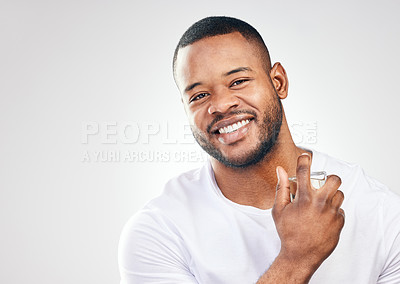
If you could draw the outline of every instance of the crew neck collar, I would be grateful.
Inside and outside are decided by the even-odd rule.
[[[257,215],[271,215],[272,208],[268,209],[262,209],[252,206],[248,205],[244,205],[236,203],[225,197],[220,189],[217,184],[215,177],[214,171],[212,168],[211,162],[209,158],[206,165],[208,178],[212,189],[215,194],[220,201],[229,206],[246,213]],[[304,150],[311,152],[312,156],[311,171],[318,171],[322,170],[319,163],[319,156],[320,154],[316,151],[312,149],[300,147]]]

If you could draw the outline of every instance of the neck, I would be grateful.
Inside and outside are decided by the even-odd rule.
[[[267,209],[272,208],[274,201],[277,182],[276,167],[281,166],[286,170],[289,176],[295,175],[298,156],[307,151],[296,146],[293,141],[286,123],[283,123],[277,142],[263,160],[256,164],[245,168],[234,168],[228,167],[216,160],[212,158],[211,161],[217,183],[221,191],[225,197],[238,204],[247,205],[263,209]]]

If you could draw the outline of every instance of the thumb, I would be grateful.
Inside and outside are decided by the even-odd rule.
[[[287,172],[281,167],[279,165],[276,169],[278,179],[278,183],[277,183],[275,200],[273,208],[273,214],[279,214],[287,205],[291,203],[290,196],[290,190],[288,176]]]

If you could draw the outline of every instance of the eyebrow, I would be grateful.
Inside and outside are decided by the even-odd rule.
[[[226,76],[228,76],[235,73],[246,71],[254,71],[251,68],[247,67],[241,67],[234,69],[224,74]]]
[[[195,83],[194,83],[186,87],[184,91],[185,91],[186,94],[188,92],[197,86],[202,84],[201,82],[197,82]]]

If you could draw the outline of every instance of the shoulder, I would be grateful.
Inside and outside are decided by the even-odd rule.
[[[140,210],[134,215],[130,219],[125,226],[122,235],[128,235],[131,240],[133,235],[137,236],[145,234],[148,231],[154,233],[154,231],[159,231],[163,233],[168,232],[168,235],[178,234],[177,223],[185,222],[189,213],[209,200],[212,195],[210,188],[210,167],[206,163],[203,167],[185,172],[177,176],[172,178],[166,183],[162,192],[159,196],[151,200]]]
[[[316,171],[318,170],[322,170],[326,171],[328,175],[336,174],[342,179],[342,188],[350,194],[360,191],[362,194],[366,195],[370,194],[382,196],[382,198],[393,198],[395,202],[399,200],[399,196],[390,190],[387,186],[366,174],[362,167],[357,164],[347,162],[317,151],[313,151],[314,156],[313,161],[314,165],[312,170]]]
[[[343,192],[345,196],[345,200],[343,205],[347,211],[355,211],[359,220],[363,214],[365,219],[371,221],[375,218],[382,225],[386,227],[381,229],[389,229],[391,222],[396,222],[399,226],[395,227],[399,232],[400,230],[400,196],[395,193],[382,183],[367,174],[359,165],[350,163],[337,159],[325,154],[315,151],[316,164],[317,170],[325,170],[328,175],[335,174],[339,176],[342,180],[342,184],[340,188]]]
[[[192,277],[186,264],[190,262],[190,256],[185,245],[182,235],[182,224],[189,222],[188,214],[190,205],[203,188],[206,183],[207,177],[207,166],[183,173],[171,179],[167,182],[161,195],[148,202],[144,207],[131,217],[125,225],[120,236],[119,247],[119,263],[121,274],[126,279],[130,278],[135,279],[134,283],[138,283],[145,280],[153,279],[158,272],[164,276],[172,273],[174,276],[167,276],[178,280],[174,283],[192,283],[187,280]]]
[[[189,208],[196,205],[196,203],[201,203],[206,199],[210,198],[211,190],[211,179],[212,173],[211,166],[207,163],[202,166],[202,167],[185,172],[177,176],[172,178],[166,183],[160,196],[157,197],[147,203],[144,209],[153,212],[157,212],[162,211],[166,214],[179,214],[185,208]]]

